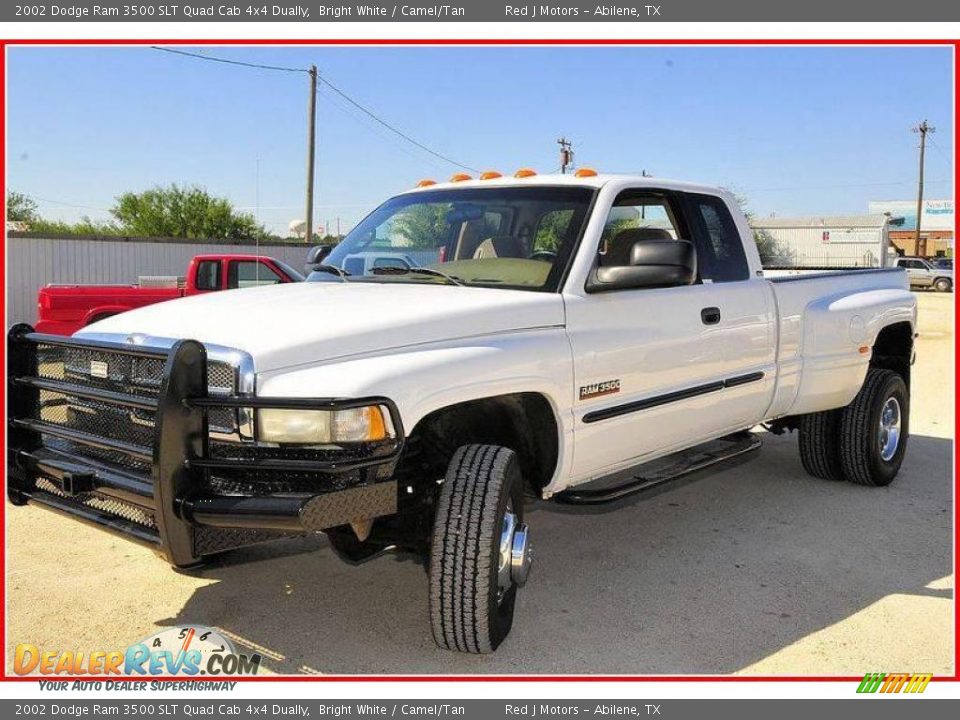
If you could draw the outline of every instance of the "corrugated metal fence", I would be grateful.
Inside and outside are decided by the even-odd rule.
[[[49,283],[110,284],[134,283],[142,275],[184,275],[190,259],[195,255],[207,253],[232,253],[255,254],[256,248],[250,245],[225,244],[217,242],[196,242],[156,238],[141,239],[59,238],[26,237],[17,233],[8,233],[6,240],[6,274],[7,326],[19,322],[35,323],[37,317],[36,304],[38,288]],[[262,244],[259,253],[283,260],[302,273],[307,251],[307,245],[272,245]]]

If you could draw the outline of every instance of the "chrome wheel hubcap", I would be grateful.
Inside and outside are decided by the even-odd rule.
[[[519,587],[524,585],[527,579],[532,561],[528,527],[525,523],[519,522],[517,516],[512,510],[512,506],[508,506],[503,522],[503,526],[499,546],[498,585],[498,600],[501,600],[513,584]]]
[[[890,396],[884,405],[881,411],[879,425],[879,445],[881,458],[885,461],[890,461],[895,455],[900,442],[902,418],[900,404],[896,398]]]

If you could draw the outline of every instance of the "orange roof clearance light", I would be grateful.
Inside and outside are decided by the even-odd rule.
[[[473,179],[469,174],[463,173],[458,173],[453,175],[450,179],[451,183],[466,181]]]
[[[535,176],[538,174],[535,170],[528,168],[521,168],[515,173],[514,178],[525,178]]]
[[[422,179],[417,183],[416,187],[421,188],[428,187],[437,184],[435,180],[429,179]]]
[[[591,168],[584,167],[578,169],[575,173],[575,177],[581,177],[579,178],[588,177],[594,177],[598,175],[597,171]]]
[[[487,180],[501,178],[502,174],[498,172],[494,171],[486,171],[481,174],[479,178],[481,180]]]

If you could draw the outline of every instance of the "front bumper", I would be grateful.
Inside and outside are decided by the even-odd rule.
[[[391,476],[404,444],[403,426],[395,404],[387,398],[266,398],[236,394],[212,394],[208,389],[207,350],[199,341],[181,340],[168,349],[39,334],[20,324],[8,334],[8,498],[16,505],[31,503],[101,527],[152,547],[176,567],[196,564],[203,555],[287,534],[317,531],[397,513],[397,486]],[[315,452],[277,449],[261,453],[254,443],[238,444],[211,443],[209,415],[233,411],[247,413],[264,408],[319,410],[344,409],[373,404],[387,408],[394,431],[389,441],[344,451]],[[129,384],[130,379],[95,381],[93,365],[89,384],[50,370],[49,353],[40,358],[38,350],[106,354],[132,364],[149,362],[162,369],[155,392],[145,394]],[[72,411],[81,402],[86,413],[95,407],[109,418],[129,415],[142,433],[132,440],[108,429],[95,432],[46,419],[43,412]]]

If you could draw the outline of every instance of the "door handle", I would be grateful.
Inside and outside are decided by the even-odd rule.
[[[719,323],[721,319],[721,313],[719,307],[706,307],[701,310],[701,319],[704,325],[714,325]]]

